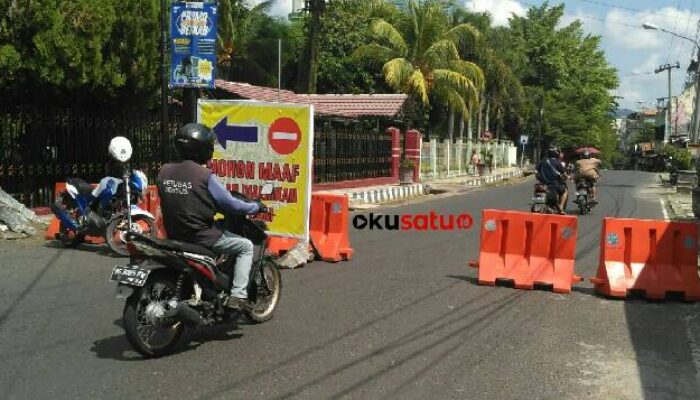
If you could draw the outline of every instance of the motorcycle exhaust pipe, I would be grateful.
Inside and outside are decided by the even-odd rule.
[[[195,310],[191,308],[183,302],[178,303],[176,308],[168,310],[168,314],[169,314],[174,318],[184,323],[190,327],[197,327],[203,325],[203,321],[200,314]]]

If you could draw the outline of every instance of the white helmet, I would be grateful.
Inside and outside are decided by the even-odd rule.
[[[111,140],[108,148],[110,156],[117,160],[121,162],[125,162],[129,160],[132,154],[132,147],[130,141],[126,138],[121,136],[117,136]]]

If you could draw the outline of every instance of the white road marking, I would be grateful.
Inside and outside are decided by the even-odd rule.
[[[670,220],[668,212],[664,203],[663,197],[660,197],[659,200],[664,218],[667,222],[668,221]]]

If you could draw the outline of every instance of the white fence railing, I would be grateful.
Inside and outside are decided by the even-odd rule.
[[[518,165],[517,154],[517,149],[511,141],[474,142],[458,140],[452,143],[448,140],[438,141],[436,138],[422,143],[421,154],[421,179],[430,179],[471,175],[475,175],[479,173],[488,174],[494,169]],[[479,156],[481,168],[475,168],[470,162],[474,149]],[[490,166],[487,162],[489,154],[492,160]]]

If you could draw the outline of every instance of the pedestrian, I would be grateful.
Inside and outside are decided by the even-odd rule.
[[[470,161],[470,163],[472,167],[472,175],[477,175],[478,171],[478,167],[480,159],[476,149],[472,150],[472,155]]]

